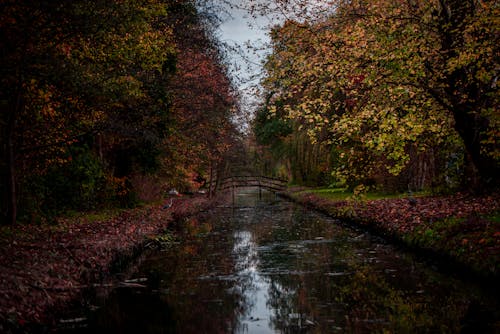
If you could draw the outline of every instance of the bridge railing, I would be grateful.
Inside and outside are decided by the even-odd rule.
[[[284,190],[288,182],[288,180],[276,178],[265,176],[231,176],[220,179],[212,181],[212,184],[217,185],[217,190],[225,190],[234,188],[247,187],[258,187],[267,189],[275,192]],[[206,185],[210,186],[210,182]]]

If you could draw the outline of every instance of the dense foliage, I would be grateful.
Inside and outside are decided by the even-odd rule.
[[[23,1],[2,1],[0,5],[0,41],[2,66],[0,100],[2,113],[0,117],[1,154],[0,158],[2,218],[12,223],[18,218],[33,220],[68,209],[89,209],[108,203],[130,205],[138,198],[151,193],[160,193],[168,186],[190,187],[191,178],[208,170],[200,167],[217,161],[228,146],[229,133],[235,129],[229,121],[233,106],[232,89],[221,55],[210,35],[209,23],[190,0],[94,1]],[[210,144],[212,149],[210,155],[201,155]]]
[[[276,124],[283,122],[294,128],[293,133],[277,139],[281,145],[305,140],[296,133],[307,134],[309,143],[306,147],[312,152],[320,147],[328,154],[327,165],[315,165],[333,174],[330,182],[375,185],[393,190],[419,189],[431,187],[448,188],[463,184],[476,188],[498,186],[499,161],[498,62],[499,46],[498,35],[500,6],[494,1],[364,1],[336,1],[330,14],[319,16],[313,21],[301,22],[289,19],[271,33],[273,51],[266,63],[267,76],[263,83],[269,98],[255,124],[257,139],[264,146],[272,134],[280,131]],[[290,164],[290,174],[300,174],[300,165],[289,163],[298,157],[296,151],[275,159],[283,165]]]

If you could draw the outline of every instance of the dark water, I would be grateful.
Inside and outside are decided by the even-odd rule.
[[[342,226],[339,222],[286,201],[281,201],[268,193],[260,200],[257,192],[239,193],[236,199],[236,208],[221,208],[185,222],[185,240],[167,249],[151,251],[129,282],[139,282],[115,290],[96,310],[74,332],[97,333],[370,333],[384,332],[395,333],[499,333],[499,314],[498,303],[494,295],[477,287],[438,273],[410,256],[363,232]],[[144,283],[147,287],[133,286]]]

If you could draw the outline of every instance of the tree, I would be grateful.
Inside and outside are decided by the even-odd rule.
[[[208,179],[210,173],[219,170],[221,173],[224,168],[224,158],[226,153],[235,142],[237,130],[235,125],[232,121],[236,108],[236,100],[233,85],[228,74],[223,51],[216,41],[213,32],[211,18],[201,11],[190,1],[180,1],[170,8],[171,14],[170,19],[174,21],[174,32],[179,53],[176,73],[168,87],[172,95],[172,121],[174,125],[171,133],[165,140],[164,155],[165,169],[174,185],[185,187],[196,174]]]
[[[274,50],[266,64],[268,74],[264,84],[275,97],[270,104],[281,103],[288,118],[298,120],[314,139],[327,128],[332,143],[341,150],[336,168],[339,177],[359,179],[377,172],[382,165],[391,173],[397,175],[408,165],[413,147],[420,152],[434,150],[459,135],[483,183],[495,184],[498,170],[498,103],[497,70],[497,34],[493,32],[499,7],[489,2],[479,6],[460,2],[388,1],[352,1],[336,3],[335,11],[309,22],[288,21],[272,33]]]
[[[44,176],[51,167],[66,165],[72,159],[70,147],[77,145],[94,149],[102,143],[102,136],[109,138],[113,134],[114,142],[158,142],[165,126],[165,114],[168,110],[162,89],[171,71],[174,51],[170,30],[161,20],[166,14],[165,2],[152,0],[139,3],[132,1],[56,1],[46,2],[25,0],[3,2],[1,6],[2,87],[0,99],[2,104],[2,161],[7,161],[2,167],[2,185],[6,185],[5,202],[8,222],[16,222],[17,204],[20,195],[20,185],[33,175]]]
[[[477,174],[476,185],[498,185],[499,161],[499,93],[497,82],[499,71],[499,46],[500,8],[495,1],[478,2],[472,1],[441,0],[431,13],[434,20],[433,32],[439,40],[438,48],[431,59],[433,65],[428,67],[429,76],[434,74],[432,84],[426,86],[429,92],[441,106],[453,115],[456,129],[463,141],[469,158]]]

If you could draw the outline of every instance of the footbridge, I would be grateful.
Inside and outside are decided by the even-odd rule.
[[[208,184],[209,188],[212,192],[224,190],[232,190],[234,195],[234,190],[238,188],[257,187],[259,188],[259,194],[263,188],[264,189],[276,193],[285,190],[288,180],[277,178],[259,175],[243,175],[239,176],[230,176],[219,179],[213,182]]]

